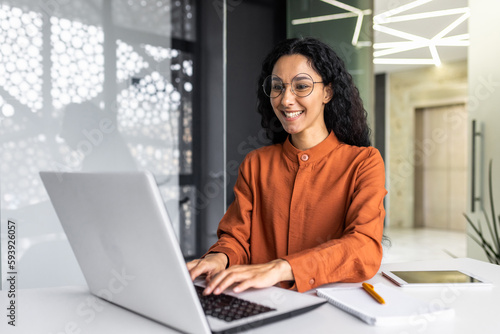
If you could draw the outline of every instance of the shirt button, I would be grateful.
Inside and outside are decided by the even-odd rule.
[[[305,162],[306,161],[308,161],[309,157],[309,155],[305,154],[304,153],[301,157],[301,160]]]
[[[310,285],[314,285],[315,281],[314,279],[310,279],[309,283]]]

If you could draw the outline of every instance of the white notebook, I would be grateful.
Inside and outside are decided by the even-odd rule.
[[[445,306],[441,303],[433,301],[424,301],[407,294],[397,288],[388,286],[380,283],[374,285],[374,290],[385,300],[385,304],[380,304],[365,291],[362,287],[336,288],[321,288],[316,290],[318,296],[327,299],[330,303],[343,310],[359,318],[368,324],[377,326],[394,325],[410,325],[413,323],[418,323],[419,319],[432,318],[442,318],[451,317],[455,314],[453,309]]]

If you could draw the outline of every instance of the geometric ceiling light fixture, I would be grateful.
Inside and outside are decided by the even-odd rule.
[[[357,17],[355,28],[351,42],[353,46],[362,47],[370,46],[372,45],[371,41],[359,41],[359,38],[363,22],[364,16],[373,14],[371,9],[363,10],[344,3],[339,1],[331,0],[320,0],[335,7],[337,7],[346,10],[346,12],[337,14],[325,15],[291,20],[291,24],[294,25],[307,24],[321,22],[343,19]]]
[[[395,41],[387,41],[378,43],[374,43],[374,64],[432,64],[437,66],[441,66],[441,60],[437,47],[442,46],[448,46],[465,47],[469,46],[469,33],[461,33],[454,35],[450,35],[470,17],[470,11],[468,7],[438,10],[407,14],[408,15],[398,15],[433,1],[431,0],[418,0],[374,16],[373,21],[374,22],[373,29],[378,32],[395,38]],[[413,21],[417,21],[421,26],[428,24],[425,20],[429,20],[435,18],[446,18],[450,19],[450,23],[438,32],[431,36],[423,36],[419,34],[390,27],[390,24],[394,26],[403,22],[407,23]],[[430,58],[421,57],[415,58],[402,57],[403,53],[419,49],[427,49],[430,53]],[[398,55],[402,56],[399,58],[387,58],[388,55]]]

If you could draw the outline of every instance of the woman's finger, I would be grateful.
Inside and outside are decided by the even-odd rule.
[[[215,294],[219,294],[221,293],[236,283],[242,282],[249,279],[253,277],[254,275],[252,268],[244,268],[246,269],[234,271],[226,274],[220,277],[219,282],[212,292]]]
[[[189,270],[190,270],[196,266],[199,262],[200,260],[198,259],[196,259],[186,263],[186,265],[188,269]]]

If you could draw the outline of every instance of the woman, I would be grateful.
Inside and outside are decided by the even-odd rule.
[[[306,38],[286,40],[277,45],[264,61],[259,81],[259,112],[262,116],[262,124],[274,144],[250,152],[239,167],[239,175],[234,188],[235,198],[219,224],[217,241],[203,258],[192,261],[187,264],[192,280],[203,274],[207,275],[205,294],[218,294],[231,286],[236,293],[252,287],[266,287],[280,283],[283,287],[296,288],[300,293],[330,282],[358,282],[372,277],[379,269],[382,257],[382,239],[385,211],[383,205],[385,177],[383,161],[378,151],[370,145],[366,114],[357,90],[342,61],[331,48],[316,39]]]

